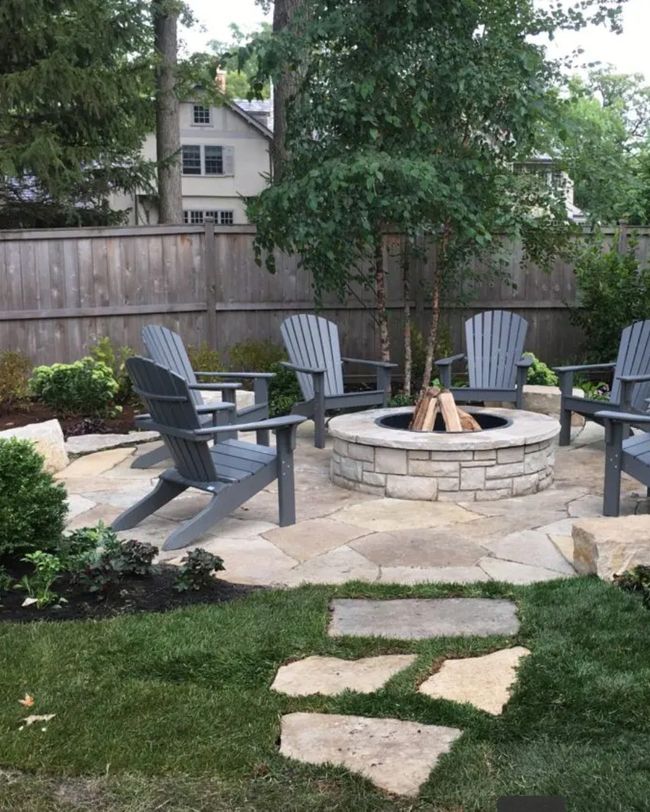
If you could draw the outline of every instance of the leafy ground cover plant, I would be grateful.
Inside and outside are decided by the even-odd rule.
[[[582,377],[577,377],[575,385],[583,390],[586,399],[607,401],[609,400],[610,388],[608,384],[602,381],[595,381]]]
[[[7,411],[20,404],[24,403],[29,397],[29,382],[32,366],[26,356],[17,351],[1,351],[0,356],[0,411]]]
[[[62,415],[111,416],[119,412],[121,408],[115,402],[119,387],[112,370],[107,364],[88,356],[71,364],[55,364],[51,366],[40,366],[35,369],[30,384],[31,392],[51,408]]]
[[[527,383],[532,385],[551,386],[558,386],[558,377],[548,365],[539,359],[531,352],[526,352],[524,355],[533,359],[532,365],[528,368],[527,379]]]
[[[270,417],[282,416],[290,413],[292,408],[295,403],[302,400],[302,395],[296,375],[292,371],[285,368],[280,363],[276,363],[271,367],[269,371],[273,372],[275,376],[269,383],[269,411]]]
[[[615,577],[615,582],[618,587],[630,592],[638,593],[641,597],[645,606],[650,608],[650,566],[640,565]]]
[[[198,371],[212,372],[219,371],[224,369],[219,353],[211,347],[206,341],[199,345],[187,347],[188,356],[193,370]],[[209,381],[214,379],[198,376],[199,381]]]
[[[200,590],[213,584],[213,573],[225,570],[223,559],[201,548],[197,548],[189,552],[183,557],[177,577],[174,584],[174,589],[178,592],[184,592],[190,590]]]
[[[33,566],[33,572],[22,577],[16,586],[17,589],[24,590],[30,598],[36,601],[36,606],[40,608],[56,603],[60,600],[60,596],[52,590],[52,586],[62,573],[63,567],[61,559],[56,555],[42,551],[37,551],[27,554],[22,560]]]
[[[61,538],[68,509],[66,501],[67,495],[63,485],[55,482],[52,476],[43,469],[43,458],[29,441],[12,438],[0,440],[0,558],[17,552],[24,553],[54,549]]]
[[[116,403],[123,404],[128,402],[134,398],[132,383],[126,368],[126,361],[135,354],[134,350],[127,346],[116,346],[107,335],[97,340],[95,346],[91,348],[89,354],[96,362],[104,364],[110,368],[117,383],[118,387],[115,397]]]

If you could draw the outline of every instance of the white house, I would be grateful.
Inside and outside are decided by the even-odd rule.
[[[202,224],[206,216],[212,216],[216,224],[223,225],[247,224],[244,203],[241,198],[258,194],[265,186],[271,169],[270,148],[272,133],[260,116],[248,112],[237,104],[225,101],[222,105],[209,107],[192,102],[181,102],[180,107],[180,137],[182,148],[182,201],[185,223]],[[157,198],[148,194],[114,195],[110,206],[117,210],[129,210],[129,224],[154,224],[158,222]],[[151,133],[144,141],[143,150],[145,157],[155,161],[156,154],[155,134]]]

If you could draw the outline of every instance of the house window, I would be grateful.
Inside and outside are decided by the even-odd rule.
[[[201,147],[198,145],[182,145],[182,170],[184,175],[200,175],[202,167],[201,164]]]
[[[193,123],[196,125],[203,125],[210,124],[211,119],[210,112],[210,108],[200,105],[193,105]]]
[[[223,148],[220,146],[209,146],[205,145],[205,175],[220,175],[224,174]]]
[[[186,224],[199,225],[204,223],[206,218],[211,218],[216,225],[234,225],[234,212],[231,210],[184,210],[183,215],[185,225]]]

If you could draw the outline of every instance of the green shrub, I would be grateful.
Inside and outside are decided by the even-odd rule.
[[[51,475],[43,470],[43,459],[28,440],[0,439],[0,558],[18,551],[24,553],[55,548],[61,538],[67,513],[66,492],[63,485],[55,483]]]
[[[292,408],[295,403],[303,399],[296,375],[290,370],[284,367],[280,364],[276,362],[269,371],[273,372],[276,376],[269,382],[269,411],[270,417],[276,417],[285,415],[290,413]]]
[[[0,601],[3,594],[7,592],[12,588],[14,581],[7,571],[4,567],[0,566]]]
[[[403,392],[400,392],[393,396],[389,401],[389,407],[393,408],[410,406],[414,405],[415,401],[415,395],[408,395]]]
[[[650,608],[650,566],[640,565],[619,575],[614,578],[616,585],[624,590],[638,593],[642,598],[644,605]]]
[[[42,608],[57,602],[60,596],[52,590],[52,586],[59,577],[63,568],[60,558],[56,555],[39,550],[26,555],[22,560],[33,565],[33,573],[29,575],[24,575],[17,584],[17,588],[24,590],[30,598],[34,599],[38,608]]]
[[[622,329],[630,323],[647,318],[650,311],[650,266],[642,267],[636,258],[633,245],[621,254],[614,239],[614,247],[605,252],[600,244],[591,244],[579,257],[574,268],[579,291],[579,307],[571,311],[571,320],[583,330],[586,341],[586,360],[596,362],[611,361],[616,358]]]
[[[575,385],[583,390],[585,398],[592,400],[596,400],[609,401],[610,392],[610,388],[607,383],[600,381],[593,381],[580,376],[575,382]]]
[[[192,368],[196,371],[215,372],[224,370],[220,357],[217,351],[213,349],[205,342],[197,346],[188,346],[187,350]],[[201,376],[197,376],[198,381],[214,381],[214,379]]]
[[[31,363],[20,351],[1,351],[0,356],[0,411],[7,411],[29,398],[29,380],[32,368]]]
[[[223,559],[201,548],[197,548],[187,553],[183,558],[174,585],[174,589],[179,592],[183,592],[191,590],[197,590],[214,585],[213,573],[225,569]]]
[[[527,378],[527,383],[532,385],[551,386],[558,386],[558,377],[549,366],[539,359],[532,352],[528,352],[523,354],[533,359],[533,362],[528,369]]]
[[[230,367],[233,371],[266,372],[272,371],[279,362],[286,359],[286,354],[281,346],[269,342],[254,341],[246,341],[232,346],[229,351]]]
[[[63,415],[78,415],[103,417],[115,414],[120,409],[114,404],[119,387],[110,367],[90,357],[86,357],[71,364],[55,364],[51,366],[40,366],[35,369],[30,384],[32,393],[56,412]]]
[[[110,368],[117,383],[118,387],[115,397],[116,403],[125,404],[134,398],[132,384],[126,366],[126,361],[135,355],[134,350],[127,346],[116,347],[107,335],[97,340],[95,346],[90,349],[89,356],[95,361],[104,364]]]
[[[135,540],[121,542],[114,531],[100,523],[95,527],[82,528],[64,539],[63,545],[65,552],[67,567],[73,578],[81,587],[92,593],[103,592],[119,583],[121,579],[127,576],[147,577],[153,574],[154,569],[153,560],[158,552],[158,547]]]

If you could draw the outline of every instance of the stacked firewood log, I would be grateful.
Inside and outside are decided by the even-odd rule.
[[[440,415],[439,425],[436,430],[443,430],[452,432],[479,431],[481,427],[472,415],[457,407],[452,393],[448,390],[437,387],[429,387],[421,393],[416,404],[412,420],[409,429],[413,431],[433,431],[437,420]]]

